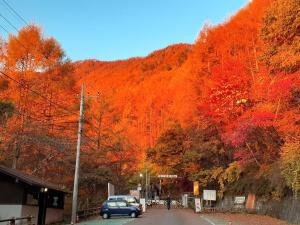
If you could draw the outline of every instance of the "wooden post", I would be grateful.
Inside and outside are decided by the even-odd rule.
[[[28,225],[32,225],[32,216],[28,216],[27,219],[27,223]]]
[[[10,225],[15,225],[15,218],[13,216],[10,220]]]

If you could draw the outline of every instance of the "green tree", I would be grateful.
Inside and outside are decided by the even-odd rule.
[[[182,158],[185,152],[184,144],[185,138],[185,134],[183,129],[178,123],[172,127],[164,132],[159,138],[154,148],[148,150],[147,155],[149,159],[159,167],[162,172],[166,173],[170,173],[181,174],[183,166]]]
[[[10,117],[11,117],[13,113],[15,108],[13,104],[14,103],[8,102],[6,102],[0,101],[0,121],[5,121]]]
[[[297,198],[300,191],[300,142],[298,141],[289,141],[285,143],[285,144],[282,148],[281,163],[282,161],[282,173],[285,179],[288,186],[293,190],[294,196],[296,198]]]

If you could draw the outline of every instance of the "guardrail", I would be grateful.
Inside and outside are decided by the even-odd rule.
[[[13,217],[8,219],[0,220],[0,223],[7,222],[9,222],[10,225],[15,225],[16,223],[16,221],[23,220],[27,220],[27,225],[33,225],[32,220],[34,217],[32,216],[29,216],[25,217],[21,217],[17,218]]]
[[[78,217],[81,218],[86,218],[90,216],[95,216],[99,215],[100,211],[100,208],[102,207],[94,207],[96,208],[91,208],[79,210],[77,213]]]

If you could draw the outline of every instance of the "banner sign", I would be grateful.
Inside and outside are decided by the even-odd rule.
[[[212,201],[216,201],[216,190],[204,190],[203,193],[203,199],[206,200]]]
[[[193,185],[194,184],[193,186],[194,196],[199,196],[199,182],[198,181],[194,181]]]
[[[178,176],[176,175],[158,175],[158,178],[178,178]]]
[[[195,211],[196,213],[201,212],[201,203],[200,198],[195,198]]]

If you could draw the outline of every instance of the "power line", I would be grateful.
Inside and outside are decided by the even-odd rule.
[[[1,17],[12,27],[18,32],[18,28],[15,27],[17,26],[15,26],[4,16],[0,13],[0,17]]]
[[[24,22],[25,25],[29,25],[28,24],[24,18],[9,4],[6,0],[2,0],[3,2],[11,11],[12,12],[23,22]]]
[[[9,34],[11,33],[5,28],[5,27],[0,24],[0,26],[3,30]]]
[[[0,23],[0,27],[9,35],[12,33],[7,30],[9,29],[7,29],[2,25]],[[26,50],[29,51],[25,46],[26,45],[21,44],[23,43],[21,42],[16,38],[15,40]]]

